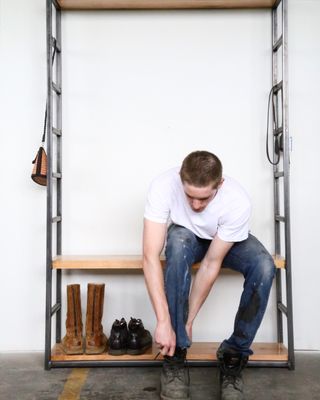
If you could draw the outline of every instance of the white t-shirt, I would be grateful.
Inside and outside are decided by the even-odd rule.
[[[153,180],[150,186],[147,199],[144,216],[148,220],[160,223],[167,223],[171,222],[183,226],[191,231],[200,238],[212,240],[217,233],[220,239],[229,242],[236,242],[244,240],[248,237],[249,227],[249,219],[251,211],[251,205],[250,200],[246,192],[238,182],[228,176],[224,176],[224,181],[217,193],[202,212],[194,212],[191,208],[187,200],[179,174],[180,168],[176,167],[165,172]]]

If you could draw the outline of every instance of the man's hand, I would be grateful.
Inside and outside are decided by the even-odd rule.
[[[174,330],[172,329],[171,322],[169,321],[167,322],[158,322],[156,327],[155,334],[155,342],[163,356],[167,355],[169,356],[173,356],[175,351],[176,343],[176,336]]]

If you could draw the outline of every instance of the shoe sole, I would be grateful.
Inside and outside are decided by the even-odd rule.
[[[85,349],[85,354],[91,355],[100,354],[104,353],[106,351],[107,345],[104,345],[104,346],[88,348],[87,346]]]
[[[63,352],[68,355],[77,355],[84,354],[84,350],[82,349],[71,350],[63,349]]]
[[[113,355],[122,355],[126,354],[127,350],[125,349],[110,349],[109,347],[108,354]]]
[[[83,354],[84,352],[84,346],[70,346],[68,347],[62,344],[62,349],[65,354],[70,355],[76,355]]]
[[[151,343],[147,345],[142,348],[138,349],[129,349],[128,347],[127,352],[130,355],[139,355],[144,354],[147,349],[151,348],[152,344],[153,343]]]

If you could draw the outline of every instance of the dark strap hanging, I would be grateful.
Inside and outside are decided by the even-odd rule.
[[[276,154],[277,158],[273,161],[270,156],[269,149],[269,126],[270,112],[271,100],[272,102],[272,119],[273,125],[272,127],[274,131],[278,126],[277,114],[276,110],[275,97],[276,95],[275,90],[276,86],[273,86],[270,91],[268,101],[267,120],[266,143],[266,152],[267,158],[270,164],[275,165],[279,164],[280,160],[280,153],[282,150],[282,133],[274,135],[273,134],[274,148],[274,153]]]
[[[46,103],[45,115],[44,119],[43,132],[41,143],[35,158],[31,163],[34,164],[31,176],[32,180],[40,185],[45,186],[47,185],[47,157],[46,152],[44,148],[45,139],[46,139],[47,116],[47,101]],[[53,47],[52,63],[53,65],[56,52],[56,41],[54,38]]]
[[[43,133],[42,140],[42,144],[46,143],[45,142],[46,133],[47,119],[47,103],[46,101],[45,115],[44,122]],[[56,39],[53,39],[53,50],[52,61],[52,65],[53,65],[56,52]]]

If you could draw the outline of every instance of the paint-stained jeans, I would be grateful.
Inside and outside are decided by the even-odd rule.
[[[253,354],[250,348],[264,315],[268,300],[270,291],[275,273],[275,266],[272,258],[265,248],[251,233],[247,239],[234,244],[223,261],[223,266],[241,272],[245,278],[244,287],[234,325],[234,330],[229,339],[223,341],[221,348],[225,350],[231,349],[246,355]],[[211,242],[210,240],[201,239],[189,230],[181,226],[173,224],[168,228],[166,251],[166,266],[164,271],[165,287],[172,325],[176,333],[177,345],[182,348],[190,347],[191,343],[186,333],[185,326],[188,314],[188,307],[191,277],[191,266],[196,262],[201,261],[206,253]]]

